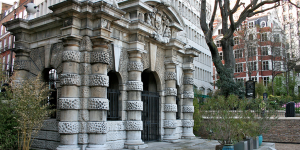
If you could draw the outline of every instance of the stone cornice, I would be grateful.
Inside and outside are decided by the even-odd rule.
[[[125,1],[118,3],[118,4],[120,8],[120,9],[128,11],[135,10],[136,10],[137,6],[139,9],[143,9],[148,11],[151,12],[153,11],[153,8],[149,7],[149,5],[145,4],[147,3],[142,2],[139,0],[128,0],[130,1]]]
[[[103,17],[103,15],[107,17],[108,17],[109,20],[117,20],[121,18],[121,16],[125,14],[125,12],[118,8],[104,1],[99,1],[94,3],[89,1],[86,1],[80,2],[76,0],[67,0],[60,3],[53,5],[49,7],[53,12],[54,15],[62,18],[66,18],[71,16],[75,16],[79,18],[84,17],[88,15],[91,17]],[[65,7],[62,9],[60,8]]]

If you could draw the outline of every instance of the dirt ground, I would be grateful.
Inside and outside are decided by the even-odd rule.
[[[300,144],[294,144],[280,143],[275,143],[275,146],[276,150],[300,150]]]

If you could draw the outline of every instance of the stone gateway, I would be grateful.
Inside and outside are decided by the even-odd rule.
[[[186,41],[181,41],[185,24],[178,11],[165,2],[158,0],[149,1],[133,0],[110,4],[104,1],[88,1],[66,0],[48,7],[53,12],[31,20],[15,19],[5,23],[8,31],[15,36],[15,50],[16,56],[15,65],[18,80],[33,77],[50,69],[55,69],[60,77],[57,83],[57,111],[56,118],[46,120],[42,129],[34,140],[32,148],[66,150],[94,150],[132,148],[136,149],[148,147],[144,142],[156,140],[169,141],[173,142],[181,138],[193,138],[193,114],[194,110],[193,101],[194,96],[193,87],[194,82],[193,75],[194,65],[192,59],[198,55],[198,50],[190,46],[186,46]]]

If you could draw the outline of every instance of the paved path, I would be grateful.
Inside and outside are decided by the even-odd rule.
[[[148,148],[142,149],[145,150],[215,150],[215,146],[220,144],[215,140],[211,140],[205,139],[198,138],[191,140],[185,139],[181,139],[174,143],[164,142],[149,142],[145,144],[148,144]],[[275,148],[275,144],[273,143],[263,143],[261,147],[258,149],[256,150],[272,150],[268,148],[271,147]]]

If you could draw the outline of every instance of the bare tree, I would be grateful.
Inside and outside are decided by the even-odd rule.
[[[237,28],[241,25],[243,21],[245,21],[247,17],[251,17],[257,14],[270,10],[279,6],[282,0],[264,0],[266,1],[253,0],[247,5],[239,0],[234,1],[228,0],[215,0],[213,9],[212,14],[209,21],[207,20],[206,8],[206,0],[201,0],[201,4],[200,24],[204,34],[206,42],[211,52],[212,56],[213,62],[219,75],[221,84],[219,84],[222,92],[227,97],[230,93],[236,94],[236,85],[233,79],[233,69],[235,66],[235,61],[233,53],[233,34]],[[223,56],[225,64],[223,65],[220,59],[217,47],[212,38],[213,30],[213,23],[217,14],[217,10],[219,10],[221,15],[222,23],[222,34],[224,35],[221,41],[221,45],[223,52]],[[240,7],[243,9],[238,18],[234,19],[234,15]],[[265,9],[261,7],[265,5],[271,6]],[[230,3],[235,3],[232,8]],[[228,88],[228,85],[232,86],[234,88]],[[225,83],[221,82],[227,82]]]
[[[252,75],[253,71],[258,71],[258,67],[256,67],[257,62],[258,64],[258,59],[256,58],[258,53],[257,48],[258,50],[258,46],[259,38],[257,38],[257,28],[259,27],[255,26],[254,28],[248,28],[245,21],[245,23],[242,24],[241,29],[240,31],[236,32],[236,34],[239,39],[240,43],[239,43],[236,48],[239,50],[235,50],[234,54],[236,59],[238,57],[237,55],[242,52],[244,55],[245,62],[246,72],[247,73],[249,78],[247,79],[251,80]]]

